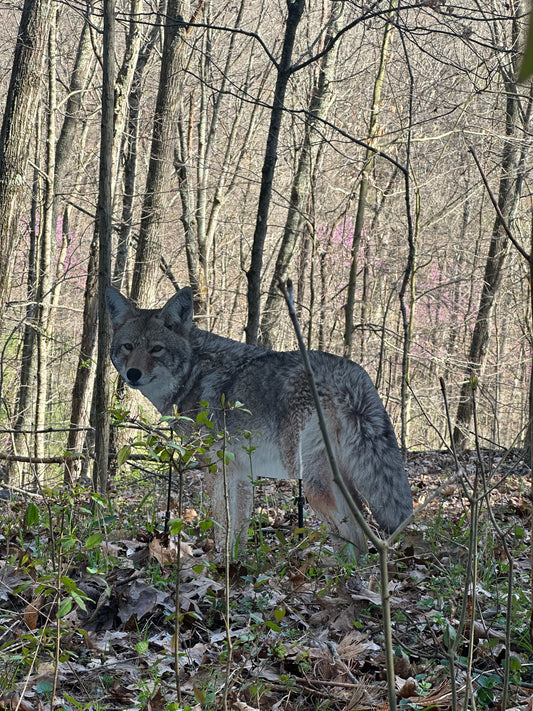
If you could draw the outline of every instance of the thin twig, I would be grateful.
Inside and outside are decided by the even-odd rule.
[[[319,394],[306,347],[304,343],[294,306],[292,291],[292,283],[289,279],[286,284],[280,279],[277,284],[284,297],[295,332],[312,395],[327,455],[332,471],[334,481],[339,488],[348,506],[351,513],[363,531],[375,546],[379,553],[383,628],[388,695],[390,711],[396,711],[397,706],[396,701],[394,662],[391,630],[392,625],[388,576],[388,560],[389,540],[384,540],[377,536],[368,525],[362,514],[356,505],[340,473],[332,447],[326,424]]]
[[[502,696],[500,702],[501,709],[505,710],[507,706],[509,688],[511,653],[511,628],[513,592],[514,563],[512,554],[507,543],[507,538],[497,522],[490,502],[489,491],[487,485],[485,468],[481,454],[479,443],[478,430],[477,407],[475,395],[473,393],[473,412],[476,452],[477,452],[483,487],[482,495],[485,499],[489,516],[504,551],[508,563],[507,586],[506,614],[505,627],[505,657]]]
[[[233,645],[231,637],[230,612],[230,586],[231,536],[231,530],[232,522],[229,501],[229,485],[226,459],[228,434],[226,425],[228,404],[224,396],[221,404],[222,404],[223,427],[222,432],[222,456],[221,461],[224,490],[224,495],[226,519],[225,544],[224,552],[225,564],[225,576],[224,580],[225,594],[225,607],[224,620],[226,636],[227,651],[223,695],[223,707],[224,711],[229,711],[228,700],[230,688],[231,672],[231,668],[233,653]]]
[[[0,460],[14,462],[21,462],[35,464],[64,464],[73,461],[87,459],[87,455],[82,453],[76,453],[54,457],[35,457],[0,453]]]
[[[503,215],[496,199],[489,185],[484,172],[478,159],[474,148],[470,145],[469,150],[472,155],[477,166],[489,196],[500,221],[505,232],[512,243],[521,255],[530,263],[531,257],[521,246],[517,241],[511,231]]]

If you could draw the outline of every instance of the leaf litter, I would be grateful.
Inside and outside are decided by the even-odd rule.
[[[294,535],[294,515],[286,505],[293,495],[284,481],[266,487],[257,512],[263,522],[260,537],[248,542],[248,554],[230,565],[229,601],[226,606],[225,570],[194,505],[194,491],[189,491],[186,531],[167,540],[140,527],[133,538],[130,530],[109,532],[101,544],[101,552],[112,564],[105,573],[93,571],[81,555],[67,572],[85,602],[58,619],[58,601],[42,588],[43,564],[37,560],[35,527],[18,536],[0,536],[0,670],[0,711],[15,709],[53,709],[154,709],[178,708],[219,709],[226,689],[228,709],[314,709],[388,709],[379,582],[375,556],[371,553],[356,571],[344,571],[319,523],[307,512],[308,539]],[[453,468],[452,458],[443,452],[409,454],[408,469],[419,513],[391,552],[389,566],[397,702],[400,709],[453,709],[448,651],[450,631],[458,630],[463,576],[468,557],[469,506],[459,483],[450,483],[431,504],[424,504]],[[510,645],[518,665],[511,677],[511,698],[516,708],[533,710],[533,658],[523,638],[528,608],[530,502],[527,493],[528,471],[517,454],[501,466],[492,453],[488,466],[498,484],[490,489],[490,505],[513,546],[516,594],[524,624],[514,624]],[[473,622],[464,626],[454,666],[457,701],[461,705],[468,676],[465,651],[469,633],[473,629],[473,676],[478,707],[497,710],[501,694],[502,662],[505,656],[504,609],[499,568],[504,568],[503,548],[487,523],[479,546],[489,546],[494,571],[483,570],[477,582]],[[473,478],[479,466],[473,453],[460,456],[465,476]],[[2,501],[4,519],[21,509],[21,500]],[[134,489],[120,493],[131,509],[137,495]]]

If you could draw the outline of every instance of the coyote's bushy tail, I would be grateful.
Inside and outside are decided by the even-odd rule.
[[[315,353],[312,357],[312,363],[318,383],[324,394],[323,399],[329,411],[328,420],[332,429],[330,435],[341,475],[356,501],[365,501],[379,525],[387,532],[393,532],[412,512],[412,495],[401,455],[390,419],[370,377],[362,367],[346,359],[333,358],[325,353],[320,355]],[[338,509],[341,500],[334,493]],[[325,374],[321,381],[321,373]]]
[[[411,490],[393,428],[388,415],[370,378],[361,368],[358,373],[357,381],[344,404],[344,413],[350,426],[344,428],[345,440],[340,447],[341,469],[347,485],[355,496],[359,496],[365,501],[379,525],[387,532],[392,532],[411,515],[413,509]]]

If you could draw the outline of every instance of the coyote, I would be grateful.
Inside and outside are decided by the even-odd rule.
[[[310,505],[348,545],[350,558],[365,551],[365,540],[332,476],[311,392],[299,352],[277,352],[235,341],[197,328],[193,323],[193,299],[190,287],[181,288],[161,309],[140,309],[113,287],[107,287],[107,305],[113,328],[111,360],[129,387],[142,391],[162,415],[182,414],[195,416],[206,402],[215,427],[223,429],[222,403],[242,403],[246,409],[225,408],[225,428],[232,436],[245,432],[257,433],[252,442],[253,452],[250,456],[250,442],[243,437],[240,444],[232,443],[233,459],[228,466],[229,518],[231,541],[236,543],[251,512],[253,496],[251,476],[290,479],[302,478],[304,492]],[[366,503],[380,526],[387,532],[395,530],[412,512],[412,495],[391,422],[369,376],[362,367],[349,360],[325,352],[311,351],[309,356],[340,472],[355,501]],[[213,518],[225,531],[226,513],[223,477],[215,475],[212,485]]]

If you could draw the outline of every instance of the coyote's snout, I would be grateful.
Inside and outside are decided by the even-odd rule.
[[[216,426],[222,429],[220,406],[223,394],[227,402],[244,404],[246,411],[235,409],[227,411],[225,426],[231,435],[246,431],[259,433],[252,443],[254,448],[250,464],[249,442],[232,446],[235,458],[229,470],[230,520],[232,540],[236,539],[251,511],[252,493],[251,477],[302,478],[304,491],[310,504],[342,538],[360,551],[365,550],[363,537],[332,477],[308,382],[298,352],[275,352],[237,342],[194,327],[192,292],[190,288],[181,289],[160,309],[139,309],[112,286],[107,290],[107,303],[114,331],[111,352],[112,361],[128,385],[141,391],[163,415],[171,414],[175,406],[182,415],[198,413],[201,402],[207,402]],[[309,355],[341,475],[355,500],[367,504],[380,526],[390,533],[412,513],[412,495],[390,420],[368,374],[352,361],[323,352],[311,351]],[[224,527],[226,519],[222,477],[216,477],[213,494],[214,519]]]

